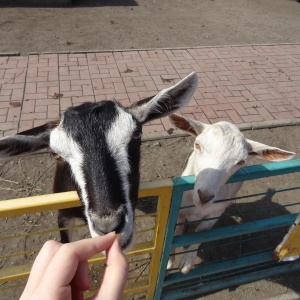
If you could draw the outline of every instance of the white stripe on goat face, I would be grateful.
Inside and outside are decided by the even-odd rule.
[[[130,190],[129,178],[130,166],[128,152],[128,145],[136,129],[136,123],[131,115],[119,107],[117,107],[118,115],[116,119],[112,124],[109,130],[105,136],[109,148],[116,163],[118,172],[121,176],[123,193],[124,193],[126,201],[127,214],[125,218],[124,235],[133,231],[133,224],[134,220],[133,211],[130,200]],[[125,240],[130,237],[124,236]]]
[[[88,208],[88,198],[86,190],[86,182],[84,174],[82,169],[83,163],[83,154],[80,147],[67,133],[62,126],[63,118],[61,122],[51,133],[50,136],[50,143],[49,145],[51,149],[69,163],[75,180],[79,187],[81,192],[81,199],[83,203],[85,211],[85,215],[87,216]],[[88,226],[91,231],[91,223],[88,217]]]

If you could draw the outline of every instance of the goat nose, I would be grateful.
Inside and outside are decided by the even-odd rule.
[[[203,205],[208,202],[215,197],[213,196],[215,195],[212,195],[206,194],[199,189],[198,192],[199,197],[200,201],[202,204]]]
[[[93,220],[93,223],[96,231],[103,233],[101,234],[106,234],[114,231],[117,233],[121,233],[125,223],[125,219],[124,215],[123,215],[118,218],[114,219],[116,218],[110,220],[109,217],[96,219]]]

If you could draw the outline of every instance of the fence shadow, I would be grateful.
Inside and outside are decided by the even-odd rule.
[[[198,256],[203,262],[207,262],[217,260],[235,257],[239,257],[248,253],[262,251],[265,249],[274,249],[281,242],[283,237],[287,232],[290,227],[283,227],[285,228],[276,229],[250,234],[246,236],[230,238],[202,244],[198,250]],[[225,211],[224,218],[221,218],[216,224],[214,228],[235,225],[241,222],[245,223],[257,220],[290,214],[291,211],[272,200],[275,194],[275,189],[268,189],[266,195],[257,201],[245,203],[241,202],[232,205]],[[299,283],[300,277],[300,272],[298,271],[288,276],[281,275],[267,279],[272,282],[276,283],[289,288],[297,293],[300,293],[300,287]],[[234,291],[238,286],[229,288],[229,290]],[[238,216],[235,218],[228,216]]]

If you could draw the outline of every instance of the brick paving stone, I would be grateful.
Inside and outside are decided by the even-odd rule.
[[[291,111],[292,115],[296,118],[300,118],[300,111],[298,110],[293,110],[295,111]]]
[[[263,117],[260,115],[244,115],[240,117],[244,120],[243,121],[247,123],[252,122],[257,122],[264,121]]]
[[[25,121],[20,121],[19,123],[18,132],[20,132],[33,128],[33,120],[27,120]]]
[[[194,118],[195,119],[201,122],[208,124],[210,123],[208,119],[204,113],[200,112],[195,112],[194,114],[193,112]]]
[[[54,105],[58,102],[56,98],[59,93],[59,54],[42,54],[40,55],[30,55],[29,57],[26,80],[24,91],[23,103],[21,111],[19,130],[26,128],[29,126],[33,126],[37,123],[33,120],[42,120],[45,124],[47,116],[48,105]]]
[[[239,124],[245,122],[256,122],[300,117],[300,45],[286,45],[254,46],[242,46],[202,48],[142,50],[69,54],[46,54],[15,57],[0,57],[0,136],[26,129],[59,117],[68,107],[88,101],[107,99],[114,99],[127,106],[138,100],[155,95],[159,90],[170,87],[193,70],[197,72],[199,79],[199,86],[188,106],[180,110],[182,115],[206,122],[215,122],[219,120],[227,120]],[[152,122],[146,126],[144,132],[159,132],[167,129],[172,125],[166,117]]]
[[[58,119],[60,115],[60,109],[59,105],[48,105],[47,110],[47,119]]]
[[[3,123],[7,122],[6,121],[6,117],[7,118],[6,114],[4,115],[0,115],[0,124]]]
[[[6,120],[7,122],[11,122],[18,121],[20,117],[21,109],[21,107],[12,107],[8,109],[8,112],[6,118],[7,116]]]
[[[264,107],[259,107],[255,109],[257,110],[257,112],[262,116],[264,120],[274,120],[274,118],[272,114]]]
[[[143,126],[143,132],[144,134],[151,133],[159,133],[165,130],[163,125],[162,124],[160,125],[147,125]]]
[[[164,117],[166,118],[161,118],[160,120],[163,126],[165,131],[167,131],[172,128],[174,128],[174,126],[171,122],[168,117]]]
[[[217,118],[217,116],[215,112],[211,106],[209,105],[203,105],[201,108],[203,112],[206,116],[209,119],[213,118]]]
[[[26,121],[38,119],[46,119],[47,115],[48,114],[44,113],[38,112],[40,113],[22,113],[21,117],[21,121]]]
[[[289,119],[294,117],[294,116],[291,112],[285,111],[283,112],[274,112],[271,114],[275,117],[274,118],[278,120],[283,119]]]
[[[76,106],[86,102],[95,102],[95,97],[93,96],[73,96],[75,97],[71,97],[72,101],[72,106]],[[99,100],[106,100],[108,99],[103,97]]]
[[[65,112],[69,107],[72,107],[72,99],[69,97],[64,97],[60,99],[60,107],[61,113]]]
[[[243,120],[237,112],[237,111],[233,109],[231,110],[226,110],[226,112],[232,123],[233,122],[235,124],[243,123]]]

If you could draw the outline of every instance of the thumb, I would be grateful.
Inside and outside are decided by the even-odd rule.
[[[128,275],[128,269],[129,267],[127,258],[122,251],[120,244],[121,244],[120,235],[118,235],[114,242],[111,246],[107,251],[107,266],[105,271],[100,289],[91,299],[99,300],[102,299],[118,300],[123,298],[123,293],[127,279]]]

